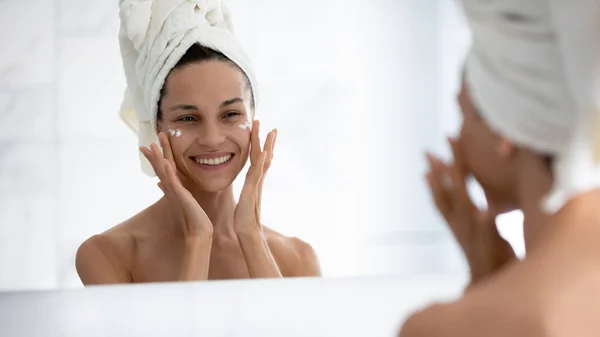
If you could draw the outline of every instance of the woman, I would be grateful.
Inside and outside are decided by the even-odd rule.
[[[411,316],[404,324],[399,336],[596,336],[600,328],[596,315],[600,310],[600,215],[599,165],[597,133],[599,117],[597,84],[600,73],[600,4],[595,0],[508,2],[483,3],[475,0],[462,0],[473,35],[473,45],[467,59],[462,87],[458,99],[463,117],[460,137],[450,140],[455,163],[447,164],[429,154],[430,169],[427,176],[437,206],[446,219],[465,253],[471,269],[471,283],[462,297],[454,302],[434,305]],[[517,209],[523,210],[527,257],[519,262],[510,247],[498,234],[494,221],[495,215]],[[473,175],[484,189],[489,209],[483,213],[470,202],[465,186],[465,177]]]
[[[270,132],[261,150],[258,121],[252,122],[255,106],[255,82],[240,48],[232,37],[228,12],[219,1],[179,1],[157,0],[152,2],[121,1],[121,46],[128,83],[128,94],[133,101],[141,144],[140,150],[147,161],[146,171],[156,173],[164,197],[129,220],[85,241],[77,252],[76,265],[79,276],[85,285],[99,284],[306,276],[319,276],[320,272],[316,256],[310,245],[296,238],[286,237],[262,225],[260,221],[260,206],[262,186],[272,159],[277,131]],[[231,185],[249,158],[251,163],[238,203],[236,203]],[[229,52],[229,56],[212,48],[202,46],[204,42]],[[164,25],[152,36],[153,20]],[[149,29],[139,23],[149,21]],[[170,50],[168,45],[175,45],[180,49]],[[157,137],[163,151],[155,143]]]

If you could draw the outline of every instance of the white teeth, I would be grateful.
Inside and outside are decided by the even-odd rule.
[[[194,158],[197,163],[204,165],[219,165],[224,163],[230,160],[232,156],[233,155],[229,154],[228,155],[217,158],[203,159],[205,158],[199,159],[201,158]]]

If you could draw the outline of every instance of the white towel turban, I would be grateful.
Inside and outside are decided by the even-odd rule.
[[[553,172],[555,179],[552,191],[543,201],[542,208],[548,212],[556,212],[573,196],[600,186],[599,152],[600,115],[599,83],[600,71],[600,0],[462,0],[467,19],[472,33],[472,44],[465,66],[465,78],[475,105],[491,128],[516,144],[554,157]]]
[[[120,113],[122,119],[138,136],[140,146],[148,146],[158,142],[156,131],[156,120],[159,96],[168,74],[189,48],[197,43],[222,53],[234,62],[247,76],[253,89],[255,105],[257,102],[257,88],[252,66],[241,45],[234,35],[230,14],[221,0],[120,0],[120,13],[121,25],[119,35],[120,46],[127,83],[127,87]],[[150,176],[156,175],[149,162],[140,154],[143,171]]]

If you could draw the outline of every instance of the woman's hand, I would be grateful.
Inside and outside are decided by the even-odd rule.
[[[146,146],[139,149],[149,161],[160,180],[158,186],[163,192],[171,206],[179,217],[183,226],[182,230],[186,238],[212,238],[213,228],[211,221],[193,196],[182,184],[177,174],[177,170],[169,140],[165,133],[160,132],[158,137],[165,156],[160,151],[157,145],[152,144],[149,150]]]
[[[262,234],[261,216],[260,211],[262,192],[262,188],[265,176],[272,160],[274,147],[277,134],[277,129],[272,130],[268,135],[262,150],[261,149],[259,135],[259,121],[254,121],[250,136],[251,140],[250,157],[250,167],[247,173],[245,181],[234,215],[234,228],[236,233],[241,234]]]
[[[260,210],[262,187],[267,169],[270,165],[277,132],[276,130],[269,132],[263,149],[261,151],[259,136],[259,121],[254,121],[251,133],[250,165],[237,207],[234,213],[234,228],[248,267],[250,278],[281,278],[282,274],[272,254],[262,227]]]
[[[471,270],[471,282],[470,287],[499,270],[503,266],[516,258],[513,250],[509,243],[504,240],[497,231],[495,220],[496,215],[488,211],[481,211],[472,203],[466,188],[466,182],[467,172],[459,149],[455,140],[449,140],[454,156],[454,163],[449,165],[432,155],[427,155],[430,167],[427,176],[427,181],[436,206],[445,219],[457,241],[463,249]]]

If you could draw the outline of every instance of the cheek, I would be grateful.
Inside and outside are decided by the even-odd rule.
[[[494,148],[495,142],[492,135],[488,133],[486,129],[468,128],[461,133],[461,149],[463,153],[465,164],[469,170],[485,190],[494,190],[498,186],[498,179],[499,173],[503,171],[503,163],[497,155]]]
[[[467,122],[462,125],[459,139],[460,147],[464,160],[466,166],[474,175],[479,176],[486,161],[488,161],[489,151],[486,150],[486,145],[475,126]]]
[[[229,143],[233,143],[238,148],[243,156],[248,150],[250,143],[250,138],[251,130],[250,132],[251,123],[249,127],[245,121],[241,120],[234,123],[227,125],[220,125],[222,135],[225,136]]]
[[[169,139],[174,156],[177,157],[181,156],[185,151],[190,146],[194,139],[193,131],[191,132],[182,128],[173,128],[169,130]]]
[[[243,129],[239,127],[236,127],[231,133],[231,139],[233,140],[243,153],[248,151],[250,144],[250,137],[251,133],[249,128],[247,129]]]

